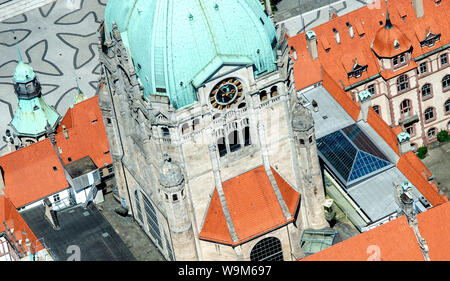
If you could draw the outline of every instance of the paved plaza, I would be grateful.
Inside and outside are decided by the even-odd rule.
[[[0,22],[0,138],[4,133],[17,107],[17,100],[13,87],[13,73],[18,61],[17,46],[20,50],[25,63],[31,63],[42,85],[44,97],[48,104],[54,106],[61,115],[65,114],[77,92],[75,78],[78,77],[80,87],[87,97],[92,97],[95,93],[100,73],[97,50],[97,29],[104,15],[104,11],[107,0],[58,0],[42,7],[8,19]],[[5,151],[5,143],[0,139],[0,155]]]

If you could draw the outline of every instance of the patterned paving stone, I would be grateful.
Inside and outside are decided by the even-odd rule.
[[[53,105],[61,115],[65,114],[77,92],[75,78],[77,77],[81,89],[88,97],[92,97],[95,93],[100,73],[97,50],[97,36],[96,32],[99,24],[104,16],[104,11],[107,0],[57,0],[57,1],[0,22],[0,138],[4,135],[8,125],[17,106],[17,99],[14,93],[12,81],[13,72],[18,62],[17,53],[19,47],[24,61],[31,64],[37,74],[43,89],[43,94],[48,104]],[[0,139],[0,156],[4,151],[4,142]],[[0,5],[8,1],[0,0]]]

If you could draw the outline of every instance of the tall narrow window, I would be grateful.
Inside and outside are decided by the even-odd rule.
[[[446,101],[445,104],[445,111],[447,114],[450,113],[450,99]]]
[[[428,63],[424,62],[422,63],[421,63],[419,67],[421,75],[422,74],[427,72],[427,64]]]
[[[250,127],[245,127],[243,130],[244,142],[244,146],[249,146],[251,144],[250,131]]]
[[[402,75],[401,74],[397,80],[397,88],[398,92],[404,91],[405,90],[409,88],[409,83],[407,75],[403,74]]]
[[[446,54],[442,54],[440,57],[441,65],[443,66],[448,64],[448,55]]]
[[[371,95],[374,95],[375,93],[375,89],[374,84],[372,84],[368,86],[367,91],[371,93]]]
[[[226,145],[225,143],[225,139],[226,138],[222,137],[218,139],[218,149],[220,157],[222,157],[226,155],[227,153]]]
[[[411,114],[412,109],[411,105],[411,101],[409,100],[403,100],[400,106],[400,110],[402,117],[402,118],[407,117]]]
[[[429,139],[431,139],[435,137],[436,135],[436,129],[434,128],[432,128],[428,130],[427,135]]]
[[[432,97],[431,96],[431,86],[430,84],[426,84],[422,87],[421,91],[423,99],[424,98]]]
[[[236,131],[231,132],[229,135],[228,139],[230,147],[230,151],[233,152],[241,148],[240,140],[239,139],[238,131],[234,130]]]
[[[430,107],[426,109],[425,112],[424,117],[425,115],[425,121],[429,121],[433,120],[435,116],[434,112],[434,108]]]
[[[448,89],[450,86],[450,75],[446,75],[442,80],[442,86],[444,89]]]

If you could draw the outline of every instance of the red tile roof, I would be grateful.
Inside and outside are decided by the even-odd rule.
[[[49,139],[45,139],[37,143],[0,157],[0,166],[4,170],[5,186],[5,193],[15,206],[22,207],[70,187],[64,176],[63,168]],[[108,141],[101,112],[98,103],[98,97],[96,96],[75,105],[68,111],[57,130],[55,137],[57,147],[61,149],[61,157],[65,165],[69,164],[68,157],[74,162],[89,155],[96,165],[100,168],[106,165],[112,164]],[[66,126],[69,138],[65,139],[62,129],[62,125]]]
[[[4,196],[0,196],[0,232],[6,232],[6,229],[3,223],[7,222],[9,230],[12,230],[15,237],[21,244],[26,253],[28,250],[26,243],[26,239],[27,237],[32,245],[32,254],[44,248],[30,228],[12,203]]]
[[[290,187],[288,183],[273,169],[272,170],[276,181],[282,195],[293,218],[288,221],[284,215],[281,208],[263,165],[250,171],[229,180],[223,182],[223,189],[232,222],[236,231],[239,241],[233,243],[228,229],[218,193],[216,188],[213,194],[202,229],[199,235],[200,239],[231,245],[236,245],[284,225],[292,221],[300,198],[300,194]]]
[[[445,195],[441,195],[438,190],[435,184],[430,184],[424,174],[424,170],[428,173],[430,172],[417,157],[413,152],[409,152],[401,156],[399,162],[397,163],[397,167],[407,178],[425,197],[432,205],[436,206],[447,202],[448,200]]]
[[[0,165],[4,172],[5,189],[4,192],[16,207],[20,207],[32,203],[69,187],[64,174],[63,168],[49,139],[45,139],[41,141],[19,150],[0,157]]]
[[[412,228],[409,226],[405,216],[396,219],[371,230],[358,235],[305,258],[301,261],[362,261],[371,260],[375,253],[379,253],[379,258],[384,261],[423,261],[424,259],[417,240]],[[429,255],[431,260],[450,260],[450,219],[450,202],[427,210],[426,212],[418,214],[418,218],[419,230],[422,236],[426,241],[429,248]]]
[[[368,119],[367,121],[370,125],[383,139],[399,156],[399,147],[397,138],[397,134],[393,132],[395,131],[373,110],[373,108],[369,108]]]
[[[58,133],[55,137],[57,147],[60,147],[62,151],[60,154],[65,165],[69,164],[68,158],[72,158],[72,162],[83,158],[89,155],[99,169],[100,168],[113,163],[110,152],[109,145],[101,111],[98,102],[98,95],[74,105],[74,107],[69,109],[57,130]],[[66,139],[62,131],[62,125],[65,125],[68,135],[68,139]]]
[[[313,61],[308,51],[305,33],[294,36],[289,39],[289,45],[296,50],[298,59],[294,62],[294,72],[296,87],[300,90],[321,81],[320,68],[325,69],[343,88],[353,85],[377,74],[381,74],[387,79],[405,72],[416,66],[413,61],[411,68],[404,68],[394,73],[382,73],[377,57],[371,49],[372,41],[376,50],[385,56],[388,51],[388,55],[392,55],[393,40],[397,39],[400,43],[400,49],[394,51],[403,51],[403,47],[409,47],[407,41],[411,42],[413,49],[412,57],[415,58],[448,44],[450,31],[450,18],[448,14],[450,7],[450,1],[442,1],[438,7],[431,1],[424,1],[425,16],[419,19],[416,16],[410,0],[389,1],[390,20],[395,27],[387,32],[384,28],[386,17],[386,11],[383,3],[382,9],[372,9],[369,5],[338,17],[311,29],[317,34],[319,58]],[[359,78],[348,78],[348,70],[353,64],[356,57],[360,66],[363,56],[368,67]],[[441,33],[441,39],[431,47],[420,47],[420,41],[424,40],[428,30],[435,34]],[[354,35],[351,39],[347,22],[354,27]],[[336,43],[334,29],[339,32],[340,44]],[[403,20],[401,15],[407,15]],[[397,36],[391,36],[394,32]],[[389,33],[384,35],[380,33]]]

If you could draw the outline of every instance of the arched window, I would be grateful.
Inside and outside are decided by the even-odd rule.
[[[266,91],[262,91],[259,93],[260,99],[260,101],[264,101],[267,100],[267,93]]]
[[[268,237],[258,242],[253,248],[251,252],[250,257],[251,261],[283,261],[283,255],[282,250],[281,243],[279,239],[274,237]]]
[[[380,106],[376,105],[375,106],[374,104],[373,109],[378,115],[382,114],[380,112]]]
[[[153,206],[147,197],[142,193],[141,193],[144,203],[144,207],[146,214],[149,231],[152,237],[155,239],[159,246],[163,247],[162,241],[161,238],[161,234],[159,226],[157,214],[154,207]]]
[[[227,153],[226,145],[225,143],[225,139],[226,138],[222,137],[220,138],[219,138],[217,142],[218,146],[218,149],[220,157],[222,157],[226,155]]]
[[[182,129],[182,133],[183,135],[189,133],[190,129],[188,124],[186,122],[184,125],[183,123]]]
[[[450,113],[450,99],[446,101],[444,107],[445,105],[445,111],[446,113]]]
[[[238,109],[245,108],[246,104],[247,103],[243,102],[238,105]]]
[[[273,86],[271,89],[271,97],[274,97],[278,95],[278,91],[277,86]]]
[[[220,117],[222,115],[220,113],[216,113],[213,117],[213,121],[214,120]]]
[[[446,89],[450,87],[450,75],[446,75],[442,80],[442,86],[445,90]]]
[[[193,123],[193,130],[195,130],[199,129],[200,125],[200,121],[198,118],[194,120]]]
[[[408,78],[406,74],[401,74],[397,80],[397,88],[398,92],[404,91],[405,90],[409,88],[409,83]]]
[[[412,111],[411,102],[410,100],[406,99],[405,100],[404,99],[400,105],[400,110],[402,117],[403,118],[409,116]]]
[[[430,130],[429,128],[427,135],[429,139],[433,139],[436,135],[436,130],[435,128],[431,128]]]
[[[435,116],[434,109],[435,108],[430,107],[426,109],[424,113],[425,119],[425,121],[429,121],[433,120]]]
[[[135,201],[137,213],[139,221],[143,223],[143,219],[141,207],[139,197],[138,191],[136,189],[134,194],[135,196]]]
[[[241,144],[239,138],[238,132],[239,131],[235,130],[229,134],[228,139],[230,148],[230,152],[233,152],[241,148]]]
[[[432,95],[431,88],[431,84],[426,84],[422,87],[421,91],[423,99],[424,98],[432,97],[430,96]]]
[[[170,132],[168,128],[167,127],[163,127],[161,128],[163,137],[168,137],[170,136]]]

